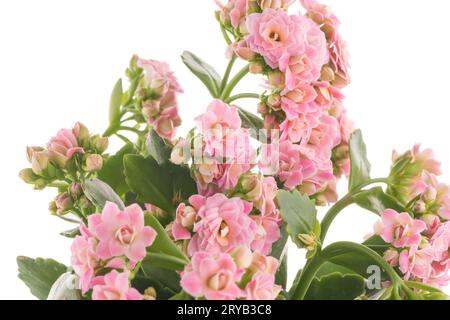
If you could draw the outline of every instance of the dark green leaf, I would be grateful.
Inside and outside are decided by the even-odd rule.
[[[121,110],[123,93],[122,79],[119,79],[115,85],[112,92],[110,101],[109,114],[110,120],[110,124],[114,126],[118,126],[119,124],[121,114]]]
[[[108,158],[104,165],[102,169],[98,174],[98,178],[106,183],[119,195],[123,195],[130,190],[125,180],[123,159],[126,154],[135,154],[135,147],[131,144],[127,144],[119,151],[114,155]]]
[[[364,245],[369,248],[376,252],[381,256],[391,247],[391,245],[383,240],[380,236],[376,235],[374,235],[365,241],[363,244]]]
[[[281,239],[275,243],[272,248],[271,256],[279,260],[280,262],[280,267],[276,274],[276,283],[283,286],[283,288],[286,288],[287,276],[287,241],[289,237],[284,224],[281,229]]]
[[[314,232],[315,228],[317,212],[314,202],[310,200],[307,195],[301,195],[298,191],[288,192],[283,190],[278,192],[277,200],[280,207],[280,211],[283,218],[287,225],[287,230],[292,240],[298,247],[303,248],[304,244],[300,240],[298,236],[302,234],[310,234]]]
[[[251,130],[250,133],[252,137],[258,140],[262,140],[266,137],[261,135],[261,131],[264,127],[263,122],[263,120],[257,116],[241,108],[237,107],[242,123],[242,127]]]
[[[361,192],[354,196],[354,200],[356,204],[363,208],[373,212],[378,215],[387,209],[393,209],[399,212],[405,212],[406,210],[396,199],[385,193],[381,187],[376,187],[366,191]]]
[[[178,166],[170,163],[170,170],[173,177],[173,189],[174,195],[179,195],[182,201],[187,201],[189,197],[198,193],[197,186],[195,182],[191,176],[190,169],[186,166]]]
[[[181,292],[171,297],[169,300],[181,301],[184,300],[194,300],[194,298],[190,296],[190,295],[183,291],[181,291]]]
[[[155,266],[147,260],[144,260],[141,266],[143,273],[146,278],[153,279],[159,282],[164,287],[169,289],[174,292],[178,292],[181,290],[180,283],[180,278],[179,274],[175,271],[159,268]]]
[[[40,258],[34,259],[22,256],[17,258],[17,261],[19,273],[19,277],[28,287],[33,295],[37,297],[38,299],[43,300],[47,299],[49,293],[51,288],[61,275],[67,271],[67,267],[51,259],[42,259]]]
[[[350,274],[344,275],[337,273],[330,274],[319,279],[316,278],[312,283],[305,298],[307,300],[353,300],[365,292],[365,285],[364,278],[355,274]]]
[[[151,129],[147,139],[147,148],[150,156],[154,158],[159,165],[165,164],[170,158],[172,147],[165,142],[153,129]]]
[[[151,157],[144,158],[138,155],[126,155],[124,158],[124,165],[126,181],[131,190],[137,194],[140,201],[144,203],[152,204],[165,211],[171,213],[173,213],[175,209],[172,203],[173,195],[173,185],[171,176],[169,171],[163,167],[159,166],[157,162]]]
[[[351,167],[349,181],[349,190],[351,191],[362,184],[370,180],[370,174],[371,166],[367,158],[367,151],[366,146],[363,140],[362,134],[360,130],[356,130],[352,135],[349,142]]]
[[[159,267],[167,268],[175,270],[182,270],[185,264],[187,264],[189,260],[179,248],[169,237],[167,233],[163,227],[155,217],[149,214],[145,214],[145,225],[150,226],[156,231],[157,235],[156,239],[152,245],[148,250],[149,254],[148,259],[149,263],[152,263],[152,259],[155,263],[157,263]]]
[[[89,198],[88,199],[98,207],[102,209],[105,205],[106,202],[112,202],[116,204],[121,210],[126,209],[121,199],[114,191],[109,185],[98,179],[94,179],[86,181],[83,187],[85,195]]]
[[[182,55],[182,59],[183,63],[187,66],[189,70],[201,80],[207,88],[213,97],[218,98],[220,89],[222,79],[220,75],[215,71],[213,67],[203,61],[198,57],[191,52],[185,51]]]
[[[76,227],[76,228],[62,232],[61,231],[60,235],[65,237],[67,238],[71,238],[72,239],[79,235],[80,235],[80,231],[79,227]]]

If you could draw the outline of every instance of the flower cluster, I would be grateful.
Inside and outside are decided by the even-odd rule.
[[[209,300],[234,300],[244,298],[248,300],[273,300],[277,298],[282,289],[280,286],[275,284],[275,274],[278,268],[279,263],[275,258],[263,256],[257,253],[252,253],[246,248],[238,247],[230,253],[214,253],[202,251],[196,252],[192,258],[192,262],[186,268],[182,274],[181,279],[181,286],[188,293],[194,297],[200,298],[204,297]]]
[[[228,5],[223,7],[220,17],[222,22],[236,37],[236,41],[231,46],[232,52],[250,63],[250,72],[267,74],[267,93],[263,95],[258,110],[263,116],[265,128],[271,131],[272,143],[264,147],[261,171],[276,175],[288,190],[297,188],[311,196],[318,198],[318,203],[328,203],[336,200],[335,186],[337,178],[349,170],[348,151],[348,140],[353,130],[352,124],[347,118],[340,89],[349,83],[348,70],[348,59],[343,41],[338,31],[339,21],[326,6],[320,5],[314,0],[300,1],[307,11],[306,15],[289,15],[286,10],[293,1],[230,1]],[[280,143],[280,163],[274,167],[272,157],[278,157],[278,152],[270,152],[278,138]],[[274,136],[275,129],[280,132],[279,138]]]
[[[143,74],[136,93],[138,100],[138,104],[142,113],[148,122],[161,137],[169,140],[173,139],[176,133],[176,128],[181,125],[181,119],[178,112],[178,104],[177,95],[183,91],[172,71],[171,72],[168,64],[154,60],[148,60],[137,58],[136,64],[138,68],[142,69]]]
[[[115,204],[108,202],[105,206],[102,213],[89,216],[88,227],[81,222],[80,229],[81,235],[76,237],[72,245],[72,265],[76,273],[80,278],[80,287],[83,293],[93,289],[92,299],[109,300],[128,300],[142,299],[141,295],[134,289],[129,286],[130,273],[138,263],[146,257],[146,248],[152,245],[156,237],[156,232],[150,227],[144,225],[144,213],[138,205],[133,205],[122,211]]]
[[[415,279],[430,284],[443,287],[449,283],[450,258],[449,254],[450,244],[450,188],[446,185],[439,183],[436,176],[440,174],[440,164],[435,159],[431,150],[420,151],[420,146],[416,145],[412,150],[402,155],[394,154],[394,163],[392,167],[390,178],[391,182],[388,192],[400,201],[410,212],[400,214],[392,210],[385,211],[382,216],[382,221],[377,224],[375,229],[382,238],[393,246],[385,254],[385,258],[394,266],[398,266],[407,279]]]

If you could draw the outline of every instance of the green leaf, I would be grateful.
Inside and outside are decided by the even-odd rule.
[[[213,67],[203,61],[198,57],[190,52],[186,51],[181,55],[183,63],[187,66],[190,71],[200,79],[207,88],[213,97],[217,98],[220,93],[221,80],[222,82],[221,76],[215,71]]]
[[[110,100],[109,115],[110,121],[110,125],[117,126],[119,125],[119,123],[121,115],[121,111],[123,92],[122,79],[119,79],[116,83],[113,89]]]
[[[378,215],[387,209],[393,209],[399,212],[405,212],[406,210],[396,199],[391,196],[386,194],[381,187],[375,187],[375,188],[365,191],[359,193],[353,197],[355,203],[361,207],[374,213]]]
[[[66,266],[51,259],[44,259],[40,258],[34,259],[21,256],[17,258],[19,274],[18,277],[25,283],[30,290],[32,294],[41,300],[46,300],[51,288],[61,275],[67,271],[67,267]]]
[[[126,181],[131,190],[137,194],[140,201],[144,203],[148,203],[156,206],[167,212],[172,213],[175,211],[174,205],[172,204],[173,194],[173,185],[171,176],[167,169],[158,165],[158,164],[154,158],[150,157],[145,158],[139,155],[126,155],[124,158],[124,165]]]
[[[144,260],[141,265],[141,268],[145,277],[149,279],[153,279],[161,284],[162,287],[167,288],[174,292],[178,292],[181,290],[180,283],[180,278],[179,274],[175,271],[160,268],[155,266],[147,260]]]
[[[283,218],[287,225],[287,230],[292,240],[299,248],[303,248],[304,246],[298,236],[302,234],[310,234],[314,232],[316,223],[317,211],[314,202],[306,195],[302,195],[297,191],[289,192],[282,190],[278,192],[277,200],[280,207],[280,211]]]
[[[117,194],[122,196],[130,190],[125,180],[123,159],[126,154],[135,154],[135,147],[131,144],[126,144],[123,148],[114,155],[108,158],[104,165],[102,169],[98,174],[98,178],[103,181],[111,187]]]
[[[257,116],[239,107],[235,107],[238,109],[238,112],[242,122],[242,127],[251,130],[250,132],[252,137],[258,140],[261,140],[265,138],[264,136],[261,136],[261,131],[264,127],[263,122],[263,120]]]
[[[280,285],[284,288],[286,288],[287,280],[287,241],[289,236],[286,230],[285,226],[282,226],[281,231],[281,239],[276,242],[272,248],[271,256],[279,260],[280,262],[280,267],[276,274],[276,283]]]
[[[81,228],[77,227],[76,228],[69,230],[61,232],[60,235],[65,237],[68,238],[72,239],[79,235],[80,235],[80,229]]]
[[[370,180],[370,174],[371,166],[367,158],[367,151],[366,146],[363,140],[362,133],[360,130],[356,130],[352,135],[349,142],[350,154],[351,167],[350,171],[349,184],[349,191],[351,191],[362,184]]]
[[[305,298],[307,300],[353,300],[365,292],[365,285],[364,278],[355,274],[349,274],[343,275],[337,272],[324,276],[319,279],[316,278],[312,283]]]
[[[147,139],[147,148],[150,156],[154,158],[159,165],[163,165],[169,160],[171,155],[172,147],[165,142],[153,129],[151,129]]]
[[[178,301],[187,300],[193,300],[195,299],[184,291],[182,291],[177,294],[171,297],[169,300],[174,300]]]
[[[91,202],[95,204],[98,208],[102,209],[105,206],[106,202],[112,202],[116,204],[121,210],[126,209],[121,199],[114,191],[109,185],[98,179],[94,179],[92,180],[85,181],[83,188],[85,194]]]
[[[190,168],[186,166],[178,166],[170,163],[170,169],[173,179],[173,191],[174,195],[179,195],[182,201],[187,201],[189,197],[198,193],[197,186],[194,180],[191,176]]]
[[[391,247],[391,245],[383,240],[380,236],[376,235],[374,235],[365,241],[363,244],[364,245],[369,248],[376,252],[381,256]]]
[[[189,260],[174,242],[171,240],[166,231],[157,219],[153,216],[147,213],[145,216],[145,225],[153,228],[156,232],[157,236],[153,244],[149,247],[148,252],[148,256],[146,259],[149,263],[153,263],[159,267],[164,268],[175,270],[182,270]]]

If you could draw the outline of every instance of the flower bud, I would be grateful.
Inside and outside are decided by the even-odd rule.
[[[309,251],[315,251],[317,246],[317,238],[315,234],[313,233],[309,233],[311,234],[299,234],[298,237],[300,241],[304,244],[305,248]]]
[[[429,186],[425,192],[422,196],[422,200],[426,203],[430,203],[436,201],[437,195],[437,191],[435,187]]]
[[[58,210],[57,206],[55,201],[51,201],[53,202],[50,202],[48,208],[49,212],[53,215],[56,215]]]
[[[89,143],[90,135],[89,131],[86,126],[79,122],[77,122],[74,127],[73,130],[73,132],[77,140],[79,146],[84,146]]]
[[[107,137],[103,137],[99,135],[96,135],[92,137],[91,142],[92,146],[96,151],[97,153],[102,154],[106,151],[109,145],[109,140]]]
[[[45,149],[41,147],[37,147],[33,146],[34,147],[27,147],[26,151],[27,155],[27,159],[31,164],[33,157],[33,156],[35,153],[44,151]]]
[[[422,214],[426,212],[426,204],[421,200],[419,200],[419,202],[418,200],[414,206],[414,211],[419,214]]]
[[[234,249],[230,254],[233,259],[238,267],[239,268],[247,269],[252,263],[253,259],[253,255],[251,251],[248,247],[244,246],[242,246]]]
[[[238,188],[241,194],[243,194],[245,199],[253,202],[258,200],[261,196],[262,190],[262,186],[260,177],[257,174],[250,173],[242,175],[238,187]]]
[[[83,191],[81,185],[79,183],[75,183],[75,182],[71,184],[69,189],[70,191],[70,193],[73,199],[78,199],[83,193]]]
[[[85,164],[85,170],[89,172],[96,172],[101,170],[103,166],[103,157],[100,155],[96,154],[92,154],[87,156]]]
[[[34,152],[32,156],[31,163],[32,168],[33,172],[37,175],[39,175],[43,174],[43,171],[46,170],[49,164],[49,156],[47,151],[43,149],[43,151]]]
[[[152,287],[148,288],[144,291],[144,297],[143,295],[144,300],[156,300],[157,295],[156,290]]]
[[[250,73],[255,74],[262,74],[264,69],[263,68],[262,64],[259,62],[251,62],[249,65],[249,69]]]
[[[21,171],[20,170],[19,176],[25,183],[29,184],[33,184],[37,177],[36,176],[31,168],[28,168]]]
[[[281,71],[277,70],[273,71],[270,71],[268,75],[268,78],[269,84],[273,86],[273,87],[280,88],[285,84],[285,76]]]
[[[82,195],[78,201],[79,205],[82,209],[89,209],[94,207],[91,201],[84,195]]]
[[[268,106],[275,110],[280,110],[281,108],[281,96],[278,94],[273,94],[269,96],[267,102]]]
[[[259,2],[262,0],[248,0],[247,3],[247,15],[249,15],[255,13],[261,13],[261,8]]]
[[[191,150],[189,141],[185,139],[179,139],[176,143],[171,153],[171,156],[170,161],[175,164],[178,165],[187,164],[191,156]]]
[[[272,9],[276,10],[280,9],[287,10],[290,5],[295,1],[291,0],[256,0],[256,2],[258,2],[261,9],[262,10]]]
[[[384,260],[389,263],[392,267],[397,267],[399,263],[399,255],[398,251],[392,248],[390,249],[388,249],[384,254]]]
[[[254,59],[256,55],[250,48],[248,48],[245,42],[246,41],[240,41],[233,46],[233,49],[236,55],[240,58],[247,61],[250,61]]]
[[[56,208],[57,208],[56,212],[58,215],[62,215],[64,214],[73,207],[73,201],[69,193],[65,192],[58,195],[55,199]]]
[[[142,112],[143,116],[147,119],[152,118],[156,118],[160,113],[161,112],[160,107],[160,101],[154,100],[148,100],[142,104]]]
[[[257,109],[258,113],[262,114],[263,115],[267,114],[269,111],[267,107],[264,103],[260,103],[259,105],[258,103],[258,107]]]
[[[322,68],[321,73],[321,80],[323,81],[330,82],[334,81],[335,77],[335,74],[331,67],[327,65],[326,65]]]

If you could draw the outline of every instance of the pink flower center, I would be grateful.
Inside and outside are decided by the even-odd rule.
[[[213,290],[215,291],[219,291],[225,289],[228,283],[228,277],[226,274],[220,273],[215,273],[208,281],[208,287]]]
[[[112,289],[108,289],[103,292],[103,293],[107,300],[120,300],[121,296],[120,292],[119,292],[116,290]]]
[[[224,246],[228,245],[228,241],[229,243],[227,236],[228,236],[230,231],[229,227],[225,221],[222,221],[222,222],[219,228],[217,236],[217,240],[219,244]]]
[[[135,237],[135,233],[134,228],[131,227],[127,225],[125,226],[123,226],[117,230],[116,235],[116,239],[123,245],[128,245],[134,241]]]

